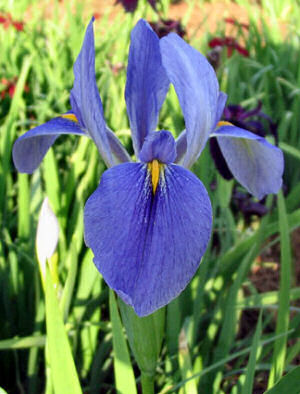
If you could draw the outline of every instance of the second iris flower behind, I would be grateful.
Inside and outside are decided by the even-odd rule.
[[[92,138],[109,169],[103,173],[99,186],[87,201],[84,212],[85,240],[94,253],[94,262],[108,284],[140,316],[148,315],[171,301],[185,288],[195,273],[209,241],[212,224],[212,211],[208,194],[200,180],[188,169],[197,160],[209,137],[216,137],[223,155],[232,173],[240,183],[259,199],[269,193],[276,193],[282,185],[283,161],[282,152],[263,138],[225,122],[219,122],[226,102],[226,95],[220,91],[215,72],[204,57],[173,32],[160,40],[146,21],[140,20],[132,31],[128,65],[125,95],[135,154],[139,162],[132,162],[126,151],[104,120],[101,100],[96,85],[93,19],[87,28],[82,48],[74,66],[75,81],[70,95],[71,111],[27,132],[15,142],[13,153],[14,162],[19,171],[31,173],[37,168],[49,148],[60,134],[72,134],[85,135]],[[174,85],[184,117],[186,128],[176,141],[168,130],[156,131],[158,116],[170,84]]]

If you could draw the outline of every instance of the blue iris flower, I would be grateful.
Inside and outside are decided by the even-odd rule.
[[[84,212],[85,240],[94,253],[94,262],[108,284],[127,304],[131,305],[139,316],[145,316],[170,302],[185,288],[195,273],[209,241],[212,224],[212,210],[207,191],[201,182],[189,169],[197,160],[209,137],[216,137],[223,155],[232,173],[240,183],[259,199],[269,193],[276,193],[282,185],[283,161],[282,152],[263,138],[228,123],[219,122],[226,100],[226,95],[220,91],[215,73],[207,59],[173,32],[160,40],[145,20],[140,20],[132,31],[127,74],[125,96],[135,155],[138,161],[134,162],[104,120],[102,103],[96,85],[93,19],[87,28],[82,48],[74,66],[75,81],[70,95],[71,111],[25,133],[14,143],[13,158],[18,171],[30,173],[36,169],[49,148],[60,134],[75,134],[88,136],[92,138],[108,168],[103,174],[99,186],[86,203]],[[176,141],[168,130],[156,131],[158,116],[170,84],[174,85],[184,117],[186,128]]]

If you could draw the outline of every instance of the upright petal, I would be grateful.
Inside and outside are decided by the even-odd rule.
[[[165,98],[169,86],[169,82],[165,71],[162,65],[159,44],[159,39],[147,22],[141,19],[132,31],[127,72],[127,80],[125,92],[125,96],[132,135],[134,150],[137,157],[139,152],[148,133],[154,131],[157,125],[159,112]]]
[[[182,166],[183,164],[187,150],[187,135],[186,130],[183,130],[179,136],[176,140],[176,144],[177,154],[175,162],[179,164],[179,162]],[[219,92],[215,117],[213,130],[215,128],[221,117],[224,110],[225,104],[227,99],[227,95],[223,92]]]
[[[176,155],[176,146],[175,141],[171,133],[165,130],[149,133],[145,140],[139,155],[139,158],[141,161],[146,163],[156,159],[163,163],[169,164],[175,161]]]
[[[283,154],[281,150],[269,143],[263,138],[243,129],[230,125],[225,125],[218,128],[211,136],[216,137],[223,155],[231,172],[234,176],[248,191],[259,199],[270,193],[277,193],[282,184],[282,178],[284,166]]]
[[[113,132],[113,131],[108,128],[107,127],[106,131],[111,151],[113,158],[115,163],[118,164],[126,162],[131,161],[131,159],[128,153],[120,141]]]
[[[217,103],[216,115],[213,130],[217,125],[217,124],[220,120],[222,116],[228,96],[223,92],[219,92]]]
[[[182,166],[184,159],[187,149],[187,143],[186,130],[183,130],[180,134],[176,140],[176,149],[177,155],[175,161],[175,163],[180,163]]]
[[[87,132],[94,141],[105,163],[109,166],[116,164],[112,156],[106,131],[107,127],[104,119],[102,103],[99,94],[96,83],[95,72],[95,58],[94,39],[93,24],[94,18],[92,18],[87,28],[81,50],[74,65],[74,77],[75,75],[74,85],[71,91],[71,95],[70,99],[73,110],[81,126],[86,129]]]
[[[69,134],[86,135],[81,129],[76,121],[72,120],[74,116],[71,112],[60,117],[55,118],[44,124],[36,127],[30,130],[17,139],[13,147],[13,159],[15,166],[19,172],[28,173],[32,173],[40,164],[45,155],[58,136],[62,134]]]
[[[146,165],[139,163],[125,163],[107,170],[103,175],[99,186],[86,203],[84,216],[85,224],[85,242],[93,250],[95,264],[110,287],[114,289],[123,300],[134,308],[139,317],[147,315],[168,303],[184,289],[193,276],[206,249],[210,237],[212,218],[211,206],[208,195],[203,185],[195,175],[182,167],[173,164],[165,166],[155,193],[153,194],[150,176]]]
[[[188,168],[197,160],[202,150],[205,145],[210,133],[215,126],[219,94],[219,85],[214,70],[205,57],[174,33],[171,33],[160,40],[162,61],[170,80],[174,85],[184,117],[185,121],[187,140],[187,150],[183,165]]]

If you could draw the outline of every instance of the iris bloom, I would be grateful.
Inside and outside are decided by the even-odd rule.
[[[137,161],[132,161],[121,144],[106,124],[103,115],[103,108],[96,84],[93,21],[88,25],[81,51],[74,65],[75,82],[70,95],[71,111],[27,132],[14,143],[13,156],[17,169],[22,172],[32,172],[37,168],[48,149],[60,134],[75,134],[88,136],[92,138],[109,169],[103,173],[99,186],[86,203],[84,212],[85,240],[94,253],[94,262],[108,284],[127,304],[131,305],[139,316],[146,316],[168,303],[184,289],[195,273],[209,241],[212,224],[212,210],[207,191],[201,182],[189,169],[196,161],[210,136],[217,137],[223,154],[233,174],[250,192],[261,198],[264,194],[277,192],[282,183],[283,161],[281,151],[263,139],[247,131],[228,124],[219,124],[227,96],[219,90],[219,85],[214,71],[206,59],[177,35],[173,32],[160,40],[145,20],[140,20],[132,31],[125,94],[134,150]],[[159,112],[169,88],[169,82],[174,85],[184,117],[186,129],[176,141],[168,130],[156,131]]]

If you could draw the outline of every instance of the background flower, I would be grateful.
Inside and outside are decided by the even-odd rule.
[[[7,13],[5,14],[0,14],[0,25],[1,23],[4,27],[6,29],[12,26],[18,31],[23,31],[24,29],[24,23],[23,21],[19,21],[13,20],[11,14]]]
[[[138,0],[116,0],[116,4],[118,4],[118,3],[122,5],[126,11],[127,12],[134,12],[136,9],[138,4]],[[156,9],[156,4],[158,0],[147,0],[151,6],[155,9]]]

